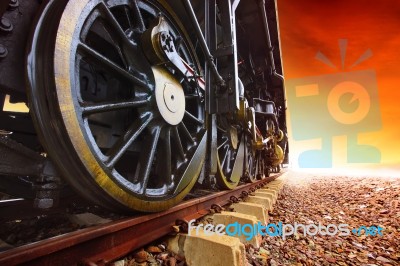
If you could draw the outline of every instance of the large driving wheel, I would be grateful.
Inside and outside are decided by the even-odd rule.
[[[240,126],[231,122],[235,120],[229,118],[228,114],[224,115],[218,115],[216,125],[217,123],[217,164],[218,170],[216,179],[219,186],[224,189],[234,189],[238,184],[243,174],[244,152],[244,137]]]
[[[101,205],[114,209],[131,209],[141,211],[158,211],[166,209],[181,201],[195,184],[205,157],[206,137],[203,90],[194,79],[183,75],[168,61],[161,64],[150,63],[146,49],[155,49],[143,44],[144,39],[162,17],[164,32],[173,43],[186,66],[199,74],[199,67],[193,47],[182,24],[164,0],[145,0],[53,0],[48,4],[41,17],[32,40],[32,48],[28,57],[28,78],[30,82],[30,107],[44,146],[67,180],[85,196]]]

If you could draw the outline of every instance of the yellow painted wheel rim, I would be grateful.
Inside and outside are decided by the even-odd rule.
[[[144,200],[133,196],[129,193],[119,184],[109,176],[93,153],[93,148],[88,143],[87,136],[82,132],[81,123],[79,116],[74,105],[76,94],[75,96],[72,89],[75,83],[74,69],[71,65],[74,59],[73,47],[71,47],[77,32],[81,30],[80,28],[82,17],[89,14],[81,14],[87,5],[95,5],[98,1],[85,0],[81,1],[69,1],[63,13],[58,30],[55,47],[54,69],[56,90],[57,98],[61,116],[71,143],[81,163],[97,184],[109,195],[124,206],[139,211],[157,211],[164,210],[176,204],[184,198],[194,185],[200,172],[205,155],[206,134],[200,139],[198,149],[192,159],[199,161],[191,172],[195,175],[178,193],[171,198],[166,200]],[[176,17],[168,5],[163,1],[157,2],[172,15]],[[182,32],[185,28],[177,19],[176,21]]]

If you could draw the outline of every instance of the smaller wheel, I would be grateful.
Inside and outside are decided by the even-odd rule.
[[[245,146],[243,141],[241,141],[243,135],[240,126],[232,123],[233,119],[229,119],[228,115],[219,115],[217,118],[217,163],[218,169],[216,177],[218,185],[223,189],[234,189],[238,184],[243,173],[244,147]]]

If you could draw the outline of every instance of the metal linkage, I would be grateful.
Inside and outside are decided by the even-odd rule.
[[[200,26],[198,22],[192,6],[190,2],[190,0],[184,0],[183,3],[188,14],[190,18],[194,28],[201,47],[201,49],[204,54],[206,58],[207,63],[210,68],[213,75],[216,80],[217,84],[224,87],[226,85],[225,81],[219,73],[213,57],[210,52],[205,39],[201,30]]]
[[[279,79],[283,82],[284,82],[284,79],[282,75],[278,74],[276,70],[274,57],[273,52],[274,49],[272,45],[271,37],[268,24],[268,18],[265,6],[266,2],[266,0],[260,0],[260,2],[259,3],[263,18],[262,20],[263,20],[264,29],[267,40],[267,46],[269,50],[269,58],[272,70],[273,75]]]

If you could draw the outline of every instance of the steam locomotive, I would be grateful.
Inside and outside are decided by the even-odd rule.
[[[34,199],[34,205],[39,208],[48,208],[54,205],[66,184],[88,200],[115,211],[133,211],[152,212],[164,210],[178,203],[196,186],[221,189],[233,189],[241,182],[254,182],[280,170],[281,165],[287,162],[289,152],[285,112],[286,108],[276,5],[274,0],[78,0],[7,0],[0,3],[0,149],[0,190],[9,195]]]

